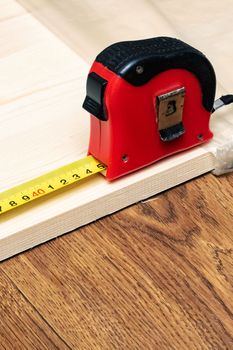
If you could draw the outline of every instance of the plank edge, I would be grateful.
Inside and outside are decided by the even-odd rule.
[[[170,168],[162,171],[158,174],[154,174],[128,186],[127,191],[123,188],[117,190],[100,198],[91,201],[50,219],[8,236],[4,238],[0,241],[0,261],[4,260],[12,256],[50,240],[79,228],[83,226],[138,202],[139,202],[166,190],[213,170],[215,162],[215,157],[210,151],[202,155],[198,155],[184,163],[181,163]]]

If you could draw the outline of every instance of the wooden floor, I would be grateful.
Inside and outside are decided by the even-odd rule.
[[[233,175],[217,178],[210,174],[164,193],[144,203],[140,203],[96,222],[4,262],[0,266],[0,339],[1,349],[100,349],[202,349],[233,349],[233,205]]]

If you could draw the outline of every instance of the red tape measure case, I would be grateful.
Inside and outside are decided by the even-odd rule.
[[[207,141],[213,136],[209,128],[209,121],[215,99],[216,80],[213,68],[207,58],[199,51],[180,40],[166,37],[159,37],[145,40],[120,42],[108,47],[98,55],[90,70],[87,81],[87,94],[83,106],[91,115],[91,130],[89,148],[89,153],[107,165],[107,179],[111,180],[138,169],[170,155],[192,147]]]

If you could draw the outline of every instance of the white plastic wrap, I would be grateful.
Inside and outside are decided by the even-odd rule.
[[[230,141],[229,141],[225,144],[218,147],[214,153],[215,153],[216,162],[215,165],[215,169],[213,170],[213,174],[216,175],[220,175],[231,172],[233,171],[233,136]]]

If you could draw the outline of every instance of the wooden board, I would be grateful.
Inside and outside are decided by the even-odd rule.
[[[13,0],[0,0],[0,35],[0,107],[0,143],[1,173],[0,192],[8,188],[84,156],[87,150],[89,134],[89,117],[81,107],[85,91],[85,85],[88,66],[80,57]],[[232,133],[233,128],[229,113],[223,111],[213,118],[212,127],[216,134],[215,140],[205,147],[200,147],[168,159],[110,184],[100,175],[62,192],[43,199],[0,217],[0,260],[4,259],[101,217],[181,183],[213,169],[215,160],[212,151],[218,145],[226,142]],[[160,31],[164,28],[163,34],[171,35],[172,31],[160,15],[156,14],[160,21]],[[142,32],[147,36],[147,28]],[[219,90],[224,91],[224,88],[220,86]],[[160,34],[156,31],[155,36]]]

